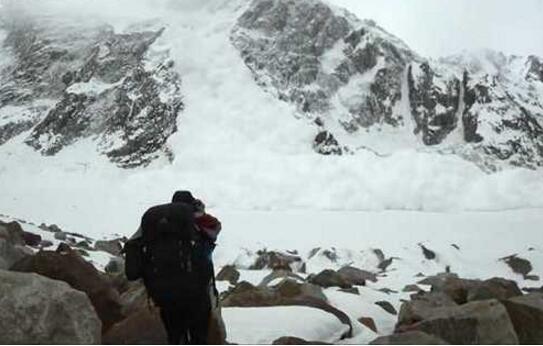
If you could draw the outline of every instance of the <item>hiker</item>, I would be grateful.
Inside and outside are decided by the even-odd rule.
[[[129,280],[136,280],[142,278],[148,294],[160,311],[160,315],[168,336],[168,344],[208,344],[208,328],[211,310],[217,304],[218,296],[215,286],[213,265],[211,256],[221,225],[217,219],[205,212],[205,205],[199,200],[195,199],[189,191],[177,191],[174,195],[171,203],[153,207],[146,211],[142,218],[140,229],[125,245],[126,261],[126,275]]]

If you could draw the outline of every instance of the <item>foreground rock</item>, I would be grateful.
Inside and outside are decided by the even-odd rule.
[[[526,295],[512,298],[502,302],[505,306],[512,322],[521,344],[543,344],[543,293],[533,293]]]
[[[432,311],[430,316],[420,322],[410,326],[405,330],[418,330],[438,337],[451,344],[518,344],[519,340],[517,336],[513,325],[505,307],[498,300],[487,300],[483,301],[472,302],[456,307],[437,308]]]
[[[64,282],[52,280],[36,274],[18,273],[0,270],[0,336],[2,344],[99,344],[101,340],[101,323],[91,303],[86,294],[72,288]]]
[[[75,289],[85,292],[90,299],[96,311],[102,322],[104,332],[114,323],[122,319],[120,298],[118,293],[108,279],[97,271],[94,267],[75,252],[65,246],[59,248],[59,252],[47,251],[42,251],[33,256],[27,257],[16,263],[11,270],[22,272],[32,272],[57,280],[63,281],[67,283]]]
[[[153,307],[146,307],[144,306],[135,311],[128,317],[122,321],[116,324],[103,336],[103,344],[119,345],[117,344],[126,345],[132,344],[139,345],[149,344],[154,345],[167,344],[167,336],[159,315],[159,310]]]
[[[408,332],[379,337],[371,342],[370,341],[370,345],[437,345],[443,345],[448,343],[434,336],[425,333],[420,331],[411,331]]]
[[[0,269],[9,269],[12,265],[26,256],[31,255],[33,252],[25,246],[24,232],[18,222],[5,223],[0,221]]]

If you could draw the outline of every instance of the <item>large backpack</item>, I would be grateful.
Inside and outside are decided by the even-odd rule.
[[[201,299],[207,292],[212,275],[213,269],[203,250],[205,244],[196,231],[193,214],[193,207],[183,203],[172,203],[153,207],[146,211],[141,222],[142,236],[126,243],[126,273],[129,280],[142,278],[150,296],[158,306],[182,306],[196,299]]]

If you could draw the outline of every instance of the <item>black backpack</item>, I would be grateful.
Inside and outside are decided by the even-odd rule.
[[[213,268],[204,251],[204,240],[199,237],[196,231],[193,214],[193,207],[183,203],[171,203],[150,208],[143,216],[141,222],[142,236],[127,242],[125,246],[126,260],[126,275],[129,280],[143,279],[146,288],[150,296],[158,306],[167,306],[184,305],[207,294],[210,281],[213,275]]]

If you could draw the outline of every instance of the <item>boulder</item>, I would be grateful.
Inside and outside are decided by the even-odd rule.
[[[468,291],[467,297],[467,301],[473,301],[490,299],[494,299],[503,300],[522,295],[522,292],[515,281],[505,279],[501,278],[493,278],[481,282],[473,287]]]
[[[360,294],[360,291],[358,287],[352,287],[350,288],[344,288],[346,289],[340,288],[339,291],[346,293],[358,295]]]
[[[99,344],[101,340],[101,323],[89,299],[84,293],[72,288],[64,282],[54,280],[35,274],[11,272],[0,270],[0,332],[1,344]]]
[[[418,330],[438,337],[451,344],[518,344],[519,340],[517,336],[513,325],[506,309],[499,301],[493,299],[491,300],[477,301],[457,306],[436,308],[423,321],[414,324],[407,330]]]
[[[376,333],[378,333],[376,325],[374,320],[370,317],[362,317],[358,319],[359,322],[371,330]]]
[[[322,342],[316,341],[307,341],[298,337],[286,336],[287,337],[282,337],[277,339],[272,342],[272,345],[330,345],[330,344]]]
[[[12,270],[23,272],[32,272],[57,280],[63,281],[67,283],[75,289],[85,292],[89,297],[96,311],[102,322],[102,326],[105,332],[114,323],[122,319],[120,298],[118,293],[108,279],[95,269],[93,265],[87,262],[78,254],[65,246],[60,246],[59,252],[47,251],[41,251],[34,255],[23,258],[12,267]]]
[[[278,279],[285,279],[289,278],[295,281],[302,282],[306,281],[302,277],[296,274],[289,271],[283,270],[274,270],[273,272],[268,275],[260,282],[259,286],[267,286],[274,281]]]
[[[531,262],[523,258],[519,257],[516,255],[512,255],[501,259],[503,261],[510,267],[513,272],[521,275],[525,278],[533,269]]]
[[[300,256],[273,251],[261,250],[257,252],[258,257],[253,265],[251,265],[249,269],[256,270],[266,269],[279,270],[286,270],[290,271],[298,269],[304,264]]]
[[[441,339],[432,335],[430,335],[420,331],[411,331],[409,332],[394,334],[387,336],[382,336],[370,342],[370,345],[446,345],[447,343]]]
[[[130,282],[127,289],[122,293],[120,298],[122,306],[122,314],[126,316],[130,315],[139,309],[148,306],[149,302],[147,293],[142,281],[140,280],[134,282]]]
[[[26,248],[23,236],[23,231],[21,227],[17,222],[6,223],[0,222],[0,269],[8,269],[15,263],[25,257],[33,254],[32,250]]]
[[[308,282],[325,288],[332,287],[349,288],[353,285],[342,275],[335,271],[334,270],[326,269],[317,274],[313,274],[308,277]]]
[[[494,278],[483,281],[477,280],[462,279],[457,277],[456,274],[449,274],[445,273],[420,281],[420,283],[431,283],[433,292],[443,292],[453,299],[458,304],[464,304],[471,301],[490,299],[507,299],[522,294],[516,283],[513,281],[500,278]]]
[[[245,281],[240,282],[237,286],[223,294],[221,306],[226,307],[258,307],[281,306],[305,306],[319,309],[335,315],[340,321],[349,327],[348,331],[343,337],[352,337],[352,325],[350,319],[345,313],[330,305],[321,298],[325,297],[322,292],[314,291],[314,286],[307,286],[310,284],[300,284],[288,279],[287,279],[275,287],[257,287]],[[294,286],[302,286],[296,288]]]
[[[167,336],[161,320],[159,310],[154,307],[141,307],[125,319],[112,326],[103,336],[103,344],[118,345],[162,345],[167,344]]]
[[[318,300],[327,301],[327,299],[320,287],[309,283],[300,283],[295,281],[291,279],[284,279],[278,284],[274,286],[274,289],[277,294],[284,298],[289,298],[310,297]]]
[[[541,293],[532,293],[525,295],[511,298],[502,302],[507,310],[521,344],[543,344],[543,292]]]
[[[42,238],[40,235],[29,232],[23,231],[23,238],[25,242],[26,245],[33,247],[38,247],[40,244],[42,240]]]
[[[216,280],[219,281],[226,281],[230,282],[230,284],[234,285],[238,282],[240,275],[239,271],[237,270],[235,266],[231,265],[227,265],[223,267],[222,267],[218,274],[216,276]]]
[[[397,315],[397,312],[393,305],[390,302],[386,301],[378,301],[374,303],[379,306],[389,313],[393,315]]]
[[[8,242],[13,245],[25,245],[24,232],[22,228],[19,223],[14,221],[7,223],[0,221],[0,239],[4,239]]]
[[[121,255],[122,245],[120,241],[120,239],[115,239],[111,240],[99,240],[95,242],[94,246],[95,250],[99,251],[103,251],[108,253],[114,256],[119,256]]]
[[[455,301],[443,292],[422,292],[411,295],[412,300],[403,303],[400,309],[396,330],[401,330],[403,325],[410,325],[429,317],[435,308],[442,307],[453,307],[457,305]]]
[[[338,272],[343,277],[352,285],[365,285],[366,281],[377,282],[377,275],[374,273],[350,266],[346,266],[341,268]]]
[[[234,288],[223,294],[222,306],[227,307],[249,307],[268,306],[281,305],[294,299],[302,299],[308,297],[313,299],[325,301],[327,300],[320,287],[306,283],[301,284],[290,279],[285,279],[274,287],[260,286],[256,287],[249,283],[244,281],[240,283]]]
[[[423,291],[418,285],[412,284],[410,285],[406,285],[402,290],[402,292],[416,292]]]
[[[125,268],[125,262],[123,258],[121,257],[112,257],[104,269],[106,273],[114,274],[123,273]]]
[[[52,241],[46,240],[42,240],[39,245],[40,248],[48,248],[53,246],[54,245]]]
[[[67,233],[60,231],[54,233],[54,238],[61,241],[66,241],[68,236]]]

